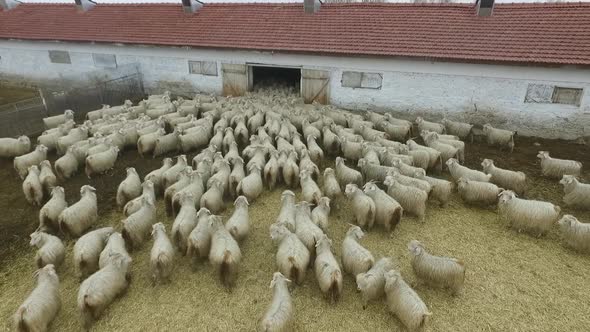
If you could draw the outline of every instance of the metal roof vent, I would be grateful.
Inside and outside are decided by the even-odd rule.
[[[75,0],[76,5],[79,10],[82,11],[87,11],[91,9],[95,6],[96,6],[96,3],[90,0]]]
[[[4,10],[10,10],[18,6],[22,2],[15,0],[0,0],[0,8],[2,8]]]
[[[313,14],[319,12],[321,5],[321,4],[320,0],[304,0],[304,9],[305,13],[309,14]]]
[[[494,0],[476,0],[477,14],[479,16],[491,16],[493,11],[494,4]]]
[[[199,1],[193,0],[182,0],[183,9],[185,13],[193,13],[197,11],[201,8],[203,7],[203,3]]]

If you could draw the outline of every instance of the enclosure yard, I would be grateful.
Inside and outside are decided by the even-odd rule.
[[[590,323],[590,283],[588,279],[589,256],[578,254],[563,246],[556,225],[547,236],[536,238],[510,230],[493,210],[465,206],[456,195],[446,209],[430,202],[424,224],[411,217],[404,218],[391,237],[377,227],[361,241],[376,257],[391,256],[396,259],[404,279],[415,284],[406,243],[417,238],[434,254],[461,258],[467,267],[466,284],[462,296],[452,297],[448,292],[415,285],[416,289],[433,314],[427,331],[587,331]],[[178,256],[171,284],[152,287],[149,271],[149,256],[151,241],[132,254],[132,282],[127,292],[110,306],[93,327],[93,331],[253,331],[273,298],[269,284],[275,269],[275,249],[269,239],[269,226],[278,217],[282,188],[266,192],[250,208],[250,235],[241,246],[243,257],[236,286],[230,292],[222,286],[210,265],[206,263],[193,272],[187,258]],[[12,329],[12,315],[35,285],[33,277],[35,249],[28,247],[29,235],[38,225],[38,209],[29,207],[23,196],[20,182],[8,160],[0,162],[0,292],[2,299],[0,314],[3,329]],[[337,304],[330,304],[321,295],[313,272],[309,270],[304,283],[292,289],[295,311],[295,330],[300,331],[372,331],[403,330],[401,323],[388,311],[384,300],[371,304],[364,311],[353,277],[345,276],[343,297]],[[527,197],[561,204],[562,190],[558,182],[540,178],[539,164],[536,156],[537,150],[549,150],[554,157],[574,159],[590,166],[590,153],[586,147],[562,142],[518,138],[514,153],[510,154],[478,143],[468,145],[466,153],[468,167],[480,169],[483,158],[493,158],[499,167],[522,170],[528,175],[530,189]],[[135,166],[141,176],[161,166],[161,159],[142,159],[133,151],[126,151],[109,174],[89,180],[81,174],[63,184],[69,204],[78,200],[80,187],[88,182],[97,188],[100,226],[118,226],[124,215],[116,209],[115,196],[117,186],[124,177],[126,167]],[[70,239],[65,264],[59,270],[62,308],[49,329],[53,331],[75,331],[81,328],[76,302],[79,285],[72,264],[73,243]],[[333,251],[339,258],[342,241],[352,219],[347,201],[343,198],[334,201],[328,234],[333,240]],[[166,217],[161,199],[158,203],[158,218],[170,228],[173,220]],[[582,221],[590,222],[590,213],[563,209],[567,213],[571,212]],[[234,210],[229,202],[224,221]]]
[[[13,87],[0,84],[0,106],[11,103],[26,99],[31,98],[38,96],[39,92],[33,89],[28,89],[20,87]]]

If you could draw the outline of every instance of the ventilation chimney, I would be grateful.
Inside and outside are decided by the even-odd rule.
[[[0,0],[0,8],[2,8],[4,10],[10,10],[18,6],[21,2],[16,0]]]
[[[182,0],[183,9],[185,13],[193,13],[199,10],[203,5],[203,3],[199,1],[193,0]]]
[[[318,0],[304,0],[304,7],[305,13],[311,14],[316,13],[320,10],[321,4],[322,3]]]
[[[76,7],[81,11],[87,11],[91,9],[95,6],[96,6],[96,3],[90,0],[75,0]]]
[[[493,9],[494,5],[494,0],[477,0],[476,3],[477,11],[477,15],[480,16],[491,16],[492,14]]]

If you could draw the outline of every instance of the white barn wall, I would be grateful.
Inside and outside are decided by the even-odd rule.
[[[84,73],[97,70],[92,59],[92,53],[116,54],[118,66],[138,64],[144,77],[144,85],[148,91],[157,92],[167,89],[186,94],[196,91],[220,94],[222,89],[221,63],[255,63],[323,69],[331,71],[330,98],[332,104],[351,109],[374,109],[394,112],[400,116],[410,118],[420,115],[439,120],[444,114],[450,118],[482,124],[488,122],[499,127],[516,130],[523,135],[570,139],[590,135],[590,69],[556,68],[450,63],[402,59],[342,57],[220,50],[104,44],[17,41],[0,41],[0,74],[9,75],[41,81],[75,77],[84,77]],[[529,83],[547,84],[568,87],[584,88],[581,106],[523,103]],[[341,86],[342,72],[347,70],[378,72],[383,74],[383,84],[380,90],[345,88]],[[218,76],[193,75],[188,72],[188,60],[217,61]],[[69,50],[72,64],[54,64],[49,61],[47,50]]]

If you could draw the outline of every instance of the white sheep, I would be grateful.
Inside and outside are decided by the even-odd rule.
[[[62,264],[65,258],[65,248],[62,242],[58,237],[40,231],[36,231],[30,234],[30,245],[38,248],[35,259],[37,267],[40,268],[48,264],[53,264],[57,268]]]
[[[113,168],[117,159],[119,152],[119,148],[115,146],[111,146],[108,150],[88,156],[86,159],[86,164],[85,173],[89,179],[93,174],[100,174],[105,172]]]
[[[152,277],[152,283],[157,283],[170,282],[173,266],[174,255],[175,251],[171,242],[166,233],[165,225],[160,222],[152,225],[152,235],[154,239],[154,243],[150,253],[150,266]]]
[[[57,184],[57,179],[55,174],[53,173],[50,161],[49,160],[45,160],[40,163],[40,169],[39,180],[43,188],[44,196],[49,196],[52,190]]]
[[[424,132],[424,141],[426,142],[435,141],[440,143],[449,145],[457,149],[458,151],[457,155],[458,159],[463,164],[465,160],[465,143],[459,140],[458,141],[458,137],[446,135],[440,135],[436,133],[432,132]]]
[[[345,159],[340,157],[336,157],[335,164],[335,169],[336,177],[341,185],[339,186],[345,187],[349,184],[355,184],[360,187],[363,183],[363,178],[362,174],[358,171],[349,167],[345,163]],[[361,158],[359,157],[357,160]]]
[[[483,132],[486,137],[488,145],[504,146],[508,148],[510,152],[514,152],[513,151],[515,145],[514,140],[514,135],[517,133],[514,131],[505,130],[492,127],[490,124],[485,124],[483,127]]]
[[[17,332],[40,331],[47,331],[49,325],[53,320],[61,308],[61,303],[59,291],[59,278],[52,264],[49,264],[33,273],[37,280],[37,285],[23,303],[19,307],[14,315],[14,327]]]
[[[115,256],[105,268],[101,269],[82,282],[78,293],[77,300],[78,309],[80,312],[84,328],[89,329],[94,320],[98,318],[109,304],[114,301],[116,297],[126,290],[129,284],[128,278],[127,278],[129,266],[131,262],[129,258],[116,254],[112,254]]]
[[[125,241],[122,236],[120,232],[113,232],[106,238],[106,244],[101,252],[99,256],[98,265],[99,269],[103,268],[110,264],[114,257],[116,256],[112,254],[117,254],[125,257],[131,260],[131,257],[126,249],[126,245]],[[130,276],[130,273],[127,274]]]
[[[34,165],[29,167],[28,175],[27,175],[22,184],[22,188],[25,198],[29,204],[37,206],[41,206],[43,201],[43,188],[39,178],[40,172],[37,166]]]
[[[301,285],[305,277],[310,261],[310,252],[301,240],[284,225],[276,223],[270,226],[270,236],[273,243],[278,246],[276,257],[277,270],[294,282]]]
[[[211,249],[209,255],[209,260],[210,262],[218,272],[221,282],[227,287],[234,286],[238,271],[238,266],[241,260],[241,252],[238,243],[226,229],[223,224],[220,216],[212,216],[209,220],[209,226],[212,232],[211,239]]]
[[[435,170],[439,172],[442,171],[442,167],[443,165],[441,152],[432,148],[425,146],[423,146],[410,139],[406,142],[410,151],[416,150],[420,150],[425,151],[429,154],[429,169]]]
[[[343,285],[342,273],[339,265],[331,250],[332,241],[324,233],[317,241],[315,250],[317,255],[314,262],[314,270],[320,289],[325,296],[329,298],[332,302],[336,302],[341,297]]]
[[[458,136],[460,139],[465,140],[471,136],[473,140],[473,125],[466,123],[452,121],[445,118],[442,121],[442,123],[445,127],[447,133],[449,134]]]
[[[58,222],[58,218],[62,211],[67,207],[67,203],[65,199],[65,192],[63,187],[57,186],[52,189],[51,194],[51,198],[41,209],[39,213],[39,230],[43,231],[47,231],[49,230],[54,231],[58,230],[59,226]]]
[[[73,129],[66,135],[58,138],[57,146],[57,150],[58,154],[64,154],[68,147],[88,138],[89,128],[84,125]]]
[[[244,196],[239,196],[234,203],[235,208],[233,213],[226,223],[225,226],[228,232],[233,236],[236,241],[240,242],[247,237],[249,230],[249,217],[248,208],[249,204],[247,198]]]
[[[325,233],[328,229],[329,218],[330,210],[330,198],[326,197],[321,197],[318,202],[316,207],[313,209],[311,214],[312,222],[321,228]]]
[[[184,256],[186,253],[188,238],[193,229],[197,226],[197,213],[192,193],[182,193],[180,199],[181,208],[176,216],[171,229],[172,242]]]
[[[572,248],[578,251],[585,253],[590,253],[590,223],[581,223],[578,219],[571,215],[564,215],[558,222],[559,227],[563,237],[567,245]]]
[[[131,200],[140,196],[142,191],[141,180],[135,168],[133,167],[128,167],[126,170],[127,175],[125,179],[121,182],[117,189],[116,200],[118,206],[122,208]]]
[[[381,189],[380,190],[375,183],[369,182],[364,185],[364,191],[366,195],[372,198],[375,204],[375,223],[376,223],[384,227],[387,232],[392,233],[401,220],[405,209],[393,198]]]
[[[180,142],[180,146],[183,152],[187,152],[192,150],[201,148],[207,146],[209,142],[211,136],[204,126],[196,126],[196,130],[188,132],[186,130],[185,133],[179,137]]]
[[[165,135],[165,131],[163,127],[156,130],[156,131],[140,136],[137,142],[137,149],[141,157],[145,157],[146,155],[151,154],[155,150],[156,144],[157,139]]]
[[[500,215],[509,222],[511,227],[519,231],[524,231],[533,235],[540,236],[548,232],[553,224],[558,220],[561,211],[560,207],[547,202],[533,200],[529,200],[517,198],[515,193],[506,189],[499,196],[498,206]]]
[[[423,131],[424,130],[435,132],[440,134],[444,134],[445,132],[445,126],[439,123],[431,122],[425,120],[421,117],[417,117],[415,121],[418,127],[418,131],[419,133]]]
[[[540,160],[541,164],[541,169],[542,175],[547,177],[561,179],[563,175],[567,175],[580,176],[581,172],[583,166],[581,162],[572,160],[558,159],[550,157],[549,152],[545,151],[539,151],[537,156]]]
[[[354,142],[345,137],[340,137],[342,154],[344,158],[354,161],[358,161],[362,156],[362,144],[357,142]]]
[[[259,332],[275,332],[288,331],[291,327],[293,316],[293,305],[288,285],[291,281],[284,276],[281,272],[275,272],[269,287],[273,289],[273,299],[269,307],[260,322],[260,325],[258,329]]]
[[[307,248],[312,256],[313,257],[315,253],[315,247],[317,239],[319,239],[324,232],[316,225],[315,225],[311,219],[311,208],[310,210],[311,203],[304,201],[296,204],[295,219],[295,233],[298,237],[304,244]]]
[[[440,152],[441,154],[442,163],[446,163],[449,159],[453,158],[457,158],[461,159],[459,149],[451,145],[444,143],[437,139],[433,136],[427,136],[424,142],[427,146],[432,148]]]
[[[207,258],[210,251],[212,233],[209,222],[209,217],[211,216],[211,212],[205,208],[201,208],[197,213],[197,226],[190,232],[187,242],[187,256],[191,257],[193,264],[193,269],[196,265],[197,261]]]
[[[457,185],[458,191],[463,201],[469,204],[479,204],[484,206],[495,205],[498,200],[498,196],[503,189],[498,187],[494,184],[487,182],[483,182],[468,180],[464,178],[459,178]]]
[[[164,189],[163,176],[164,173],[173,166],[173,160],[170,158],[164,158],[163,161],[162,167],[159,168],[149,173],[145,176],[144,180],[150,180],[154,185],[156,191],[161,195]]]
[[[249,167],[250,173],[239,182],[236,188],[236,192],[238,195],[242,195],[246,197],[249,202],[253,202],[259,197],[263,190],[263,184],[261,172],[262,168],[255,164],[254,164]]]
[[[363,309],[366,309],[369,301],[377,300],[384,296],[385,278],[385,274],[394,268],[394,264],[391,258],[384,257],[378,260],[368,272],[359,273],[356,277],[357,288],[361,293],[363,301]]]
[[[564,187],[564,194],[563,200],[566,205],[582,209],[590,209],[590,184],[580,183],[575,176],[571,175],[564,175],[560,182]]]
[[[326,126],[326,127],[323,128],[323,139],[322,143],[323,147],[327,154],[333,155],[337,155],[340,151],[340,141],[339,137]]]
[[[142,205],[140,209],[126,218],[123,222],[122,220],[123,226],[121,233],[129,249],[138,248],[146,239],[146,238],[150,233],[153,224],[156,223],[156,208],[151,197],[147,196],[142,196]]]
[[[0,138],[0,157],[5,158],[9,158],[14,157],[21,156],[28,153],[31,149],[31,143],[29,137],[23,135],[16,138]]]
[[[385,166],[373,164],[369,163],[365,158],[361,158],[358,162],[358,167],[360,168],[362,175],[366,181],[375,181],[380,182],[384,181],[388,173],[398,169],[390,166]]]
[[[181,203],[180,194],[185,193],[190,193],[193,200],[193,204],[197,204],[201,201],[203,196],[204,196],[205,188],[199,171],[191,171],[189,178],[189,182],[187,186],[176,192],[172,198],[172,215],[175,216],[179,212],[181,207]],[[215,211],[221,211],[223,208],[223,202],[221,202],[221,206],[217,207]],[[223,190],[220,189],[221,197],[223,194]]]
[[[38,166],[42,161],[47,159],[47,153],[48,149],[43,145],[37,145],[35,149],[31,152],[14,158],[13,164],[16,171],[22,180],[24,179],[28,173],[29,167],[34,166]]]
[[[295,232],[295,194],[289,190],[285,190],[281,195],[281,208],[278,216],[276,222],[277,224],[281,224],[286,226],[291,232]]]
[[[374,258],[370,251],[357,242],[364,236],[364,233],[359,226],[352,225],[348,230],[342,244],[342,253],[341,257],[344,271],[356,278],[357,275],[368,271],[372,268],[375,262]]]
[[[209,189],[200,196],[200,206],[208,209],[213,213],[220,213],[225,209],[225,205],[223,200],[224,192],[224,186],[222,182],[214,178],[212,179],[214,180],[209,182]]]
[[[411,240],[408,245],[408,249],[412,257],[411,264],[414,272],[420,281],[422,281],[431,286],[438,287],[449,288],[454,296],[460,294],[463,288],[465,276],[465,267],[462,261],[454,258],[435,256],[428,253],[422,244],[416,240]]]
[[[429,319],[432,314],[419,296],[403,279],[397,270],[391,270],[385,273],[385,287],[386,301],[389,309],[405,326],[410,331],[423,330]]]
[[[419,221],[424,221],[426,206],[428,198],[428,194],[424,191],[415,187],[405,185],[397,181],[392,176],[387,176],[383,184],[387,187],[387,193],[403,208],[403,212],[415,215]]]
[[[166,188],[164,195],[164,199],[166,214],[168,216],[173,216],[173,199],[178,192],[190,184],[191,180],[192,169],[190,166],[186,166],[179,174],[179,176],[176,181]]]
[[[355,184],[347,184],[345,190],[345,194],[349,201],[351,201],[353,210],[354,218],[355,223],[365,229],[370,229],[374,226],[376,210],[375,203],[372,198],[367,195]]]
[[[332,168],[325,168],[323,175],[323,182],[322,191],[324,195],[332,200],[341,196],[342,196],[342,191],[339,184],[334,171]]]
[[[465,166],[459,164],[458,160],[454,158],[450,158],[446,163],[450,173],[455,182],[462,178],[469,180],[483,182],[490,182],[492,175],[484,173],[480,171],[471,169]]]
[[[420,170],[414,175],[416,179],[426,181],[432,188],[428,198],[436,200],[440,203],[441,207],[446,207],[448,203],[451,198],[452,193],[454,189],[454,184],[449,181],[428,176],[427,177],[424,170]],[[392,177],[396,178],[395,176]]]
[[[74,264],[78,277],[83,278],[93,273],[99,269],[99,263],[100,255],[104,248],[107,240],[114,231],[113,227],[105,227],[99,229],[93,230],[82,236],[77,240],[74,246],[73,251]]]
[[[321,191],[319,187],[316,182],[312,179],[311,174],[309,170],[302,170],[300,173],[300,185],[302,189],[302,199],[315,205],[319,204],[319,199],[323,196]]]
[[[420,168],[408,165],[404,163],[399,160],[395,160],[392,162],[392,166],[396,168],[399,173],[406,176],[413,177],[413,175],[418,171],[423,169],[421,168]]]
[[[156,200],[154,185],[150,180],[145,180],[142,184],[142,195],[130,201],[124,206],[123,211],[125,216],[129,216],[137,211],[141,208],[142,204],[143,197],[148,196],[154,201]]]
[[[73,237],[78,237],[84,233],[88,229],[95,224],[98,218],[96,189],[88,185],[83,185],[80,190],[80,200],[72,205],[64,209],[60,214],[58,218],[59,229],[63,232]]]
[[[518,171],[513,171],[496,167],[493,160],[489,159],[484,159],[481,164],[484,172],[491,175],[490,183],[491,182],[505,189],[511,190],[520,195],[524,194],[526,190],[526,175],[522,172]]]
[[[54,165],[56,174],[60,179],[64,180],[72,177],[78,170],[79,164],[74,151],[76,147],[70,146],[64,155],[55,161]]]
[[[273,190],[277,183],[279,175],[280,167],[278,161],[278,156],[279,156],[278,152],[272,152],[268,161],[265,165],[263,171],[264,177],[264,181],[270,190]]]
[[[292,188],[296,187],[299,182],[299,175],[300,171],[297,162],[297,154],[294,152],[287,155],[284,151],[280,153],[280,158],[284,157],[285,161],[283,163],[279,162],[279,166],[281,167],[283,180],[287,187]]]
[[[177,128],[172,133],[165,135],[160,136],[156,138],[155,144],[153,152],[153,156],[154,158],[165,154],[175,152],[179,150],[180,140],[179,138],[181,133]]]

